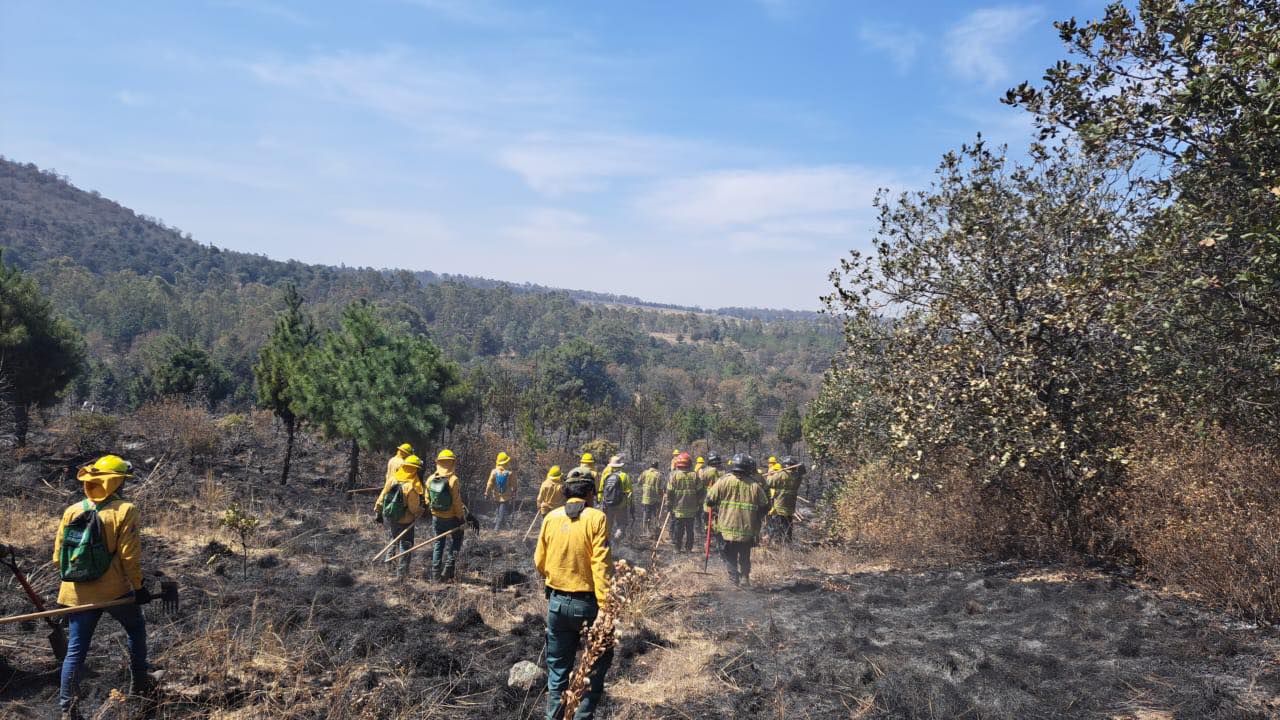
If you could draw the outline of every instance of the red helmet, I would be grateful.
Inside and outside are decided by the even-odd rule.
[[[691,467],[692,463],[692,458],[689,452],[682,452],[675,458],[675,467],[679,469],[687,469]]]

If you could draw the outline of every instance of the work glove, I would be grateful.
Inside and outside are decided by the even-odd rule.
[[[383,524],[384,520],[383,514],[381,510],[377,510],[374,515],[374,519],[376,523]]]
[[[473,530],[478,533],[480,530],[480,524],[478,520],[475,516],[468,512],[465,517],[465,522],[472,527]]]
[[[149,603],[153,600],[153,596],[145,586],[145,585],[134,591],[133,597],[134,595],[135,604],[140,605],[144,605]]]

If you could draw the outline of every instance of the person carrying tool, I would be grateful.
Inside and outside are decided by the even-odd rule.
[[[516,497],[518,490],[517,478],[508,467],[511,459],[505,452],[499,452],[496,459],[496,466],[490,472],[484,493],[485,498],[493,500],[496,504],[494,530],[501,530],[510,510],[509,503]]]
[[[398,447],[396,453],[388,460],[385,478],[386,482],[391,482],[395,477],[395,472],[403,463],[408,457],[414,455],[414,451],[412,447],[409,443],[404,443]]]
[[[667,503],[672,515],[672,538],[677,552],[692,552],[697,534],[697,527],[703,507],[705,488],[691,469],[692,459],[688,453],[681,453],[675,460],[676,469],[671,472],[668,479],[666,491]]]
[[[649,466],[638,478],[640,494],[640,522],[651,534],[656,536],[661,518],[657,517],[661,509],[662,497],[665,491],[665,484],[657,461],[653,461]]]
[[[626,465],[621,455],[613,455],[598,481],[597,496],[608,520],[608,525],[613,538],[620,540],[627,530],[633,509],[632,500],[633,485],[628,475],[622,469]]]
[[[93,604],[133,596],[136,602],[106,609],[86,610],[67,615],[69,635],[66,655],[62,663],[59,702],[63,720],[78,720],[81,716],[77,708],[79,677],[97,625],[104,611],[109,614],[125,629],[130,660],[130,689],[133,694],[146,694],[154,691],[157,679],[148,672],[146,625],[140,606],[152,600],[142,580],[139,512],[135,506],[121,499],[118,492],[124,481],[133,477],[131,465],[117,455],[105,455],[91,465],[80,468],[76,477],[81,482],[85,498],[65,509],[54,542],[53,560],[59,570],[61,581],[57,603],[66,606]]]
[[[767,474],[766,481],[771,501],[771,505],[768,517],[768,529],[771,542],[790,543],[792,538],[792,526],[796,508],[800,477],[803,473],[803,465],[796,462],[792,456],[784,456],[774,469]]]
[[[533,563],[544,578],[548,603],[546,646],[548,697],[546,719],[553,720],[561,717],[560,700],[568,685],[578,651],[584,640],[583,628],[594,621],[607,596],[612,560],[607,519],[605,513],[593,507],[596,491],[595,481],[583,475],[573,473],[563,486],[567,504],[548,513],[542,524]],[[590,687],[574,715],[575,720],[591,720],[603,696],[605,676],[613,659],[613,649],[609,648],[597,661],[590,674]]]
[[[722,461],[716,452],[708,452],[705,466],[701,469],[695,468],[695,473],[703,484],[704,490],[709,490],[722,475],[720,468]],[[703,528],[707,527],[707,508],[704,507],[701,512],[699,527]],[[713,541],[717,550],[720,550],[721,540],[718,536],[713,536]]]
[[[423,502],[424,487],[420,478],[422,460],[415,455],[408,455],[396,469],[375,502],[375,521],[384,524],[389,540],[394,541],[386,554],[388,559],[414,546],[414,524],[424,512]],[[399,556],[394,569],[395,578],[398,582],[408,575],[412,557],[410,553]]]
[[[750,586],[751,549],[759,539],[761,520],[770,505],[768,495],[756,475],[756,463],[749,455],[736,454],[729,465],[730,472],[718,480],[707,493],[706,504],[714,513],[714,530],[725,540],[721,552],[731,580],[736,587],[741,581]]]
[[[432,535],[449,534],[436,540],[433,547],[432,564],[427,577],[432,581],[451,581],[455,579],[457,557],[463,543],[465,531],[463,524],[468,523],[478,530],[478,523],[465,507],[461,483],[455,472],[456,458],[452,450],[444,449],[437,456],[435,472],[427,479],[426,486],[429,508],[432,515]]]
[[[537,499],[538,511],[544,516],[556,508],[564,504],[565,501],[561,468],[557,465],[550,468],[545,479],[540,487]]]

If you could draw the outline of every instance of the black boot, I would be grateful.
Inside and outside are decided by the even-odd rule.
[[[130,691],[132,695],[147,696],[154,695],[158,688],[160,678],[155,674],[148,672],[140,672],[130,671]]]

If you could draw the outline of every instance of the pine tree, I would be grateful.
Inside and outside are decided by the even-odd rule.
[[[307,355],[297,379],[295,411],[300,410],[300,417],[320,428],[328,438],[350,442],[348,485],[355,486],[360,450],[386,449],[402,442],[425,446],[430,437],[449,422],[443,402],[458,374],[456,367],[442,360],[440,350],[424,335],[408,333],[381,320],[369,302],[360,299],[345,308],[339,330],[326,332],[314,350]]]
[[[55,399],[84,366],[85,351],[82,339],[69,323],[54,314],[48,301],[41,296],[35,282],[13,267],[6,265],[0,256],[0,377],[8,384],[15,441],[19,447],[25,446],[31,405],[46,405]]]
[[[311,318],[302,311],[303,299],[294,285],[288,284],[285,289],[285,308],[276,319],[274,330],[261,350],[253,371],[257,386],[257,400],[259,406],[272,412],[285,426],[287,438],[280,480],[282,485],[287,483],[290,469],[298,418],[295,408],[299,372],[306,355],[316,343],[317,333]]]
[[[783,445],[787,454],[790,454],[795,443],[801,440],[803,436],[803,420],[798,406],[790,403],[783,411],[779,418],[777,430],[778,442]]]

